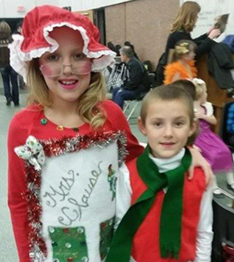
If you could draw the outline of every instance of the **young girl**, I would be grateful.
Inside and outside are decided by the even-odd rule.
[[[136,139],[131,133],[125,117],[119,107],[110,101],[105,101],[105,87],[102,75],[98,72],[113,62],[115,54],[106,47],[99,43],[99,31],[86,17],[52,6],[40,6],[29,12],[24,19],[22,35],[14,35],[14,41],[10,47],[11,51],[11,63],[15,70],[24,76],[30,89],[29,106],[16,115],[11,121],[8,140],[9,160],[9,203],[14,233],[18,250],[20,262],[63,262],[82,261],[97,262],[104,261],[109,247],[112,236],[113,219],[115,215],[116,183],[119,167],[122,163],[139,155],[143,151]],[[196,163],[202,160],[198,157]]]
[[[144,99],[142,103],[141,115],[139,121],[139,129],[148,138],[148,145],[143,154],[120,169],[120,175],[117,186],[117,222],[118,226],[106,262],[128,262],[132,255],[131,261],[144,262],[167,262],[210,261],[212,236],[212,193],[210,189],[205,192],[205,185],[204,174],[200,168],[194,169],[194,178],[190,183],[186,178],[186,174],[191,162],[191,155],[185,147],[188,139],[196,129],[193,106],[193,102],[189,94],[181,88],[173,85],[159,87],[149,92]]]
[[[197,76],[197,69],[196,69],[194,60],[195,54],[195,50],[196,46],[194,42],[189,40],[180,40],[175,46],[174,60],[176,60],[176,61],[169,64],[165,67],[165,78],[164,82],[165,84],[169,84],[177,80],[182,79],[192,79]]]
[[[20,262],[53,261],[69,262],[82,261],[98,262],[104,260],[112,237],[112,226],[115,213],[115,186],[119,165],[142,153],[142,148],[131,133],[125,117],[119,107],[109,101],[104,101],[105,93],[105,87],[102,75],[98,72],[111,63],[115,54],[107,48],[99,43],[99,30],[85,17],[53,6],[42,6],[34,9],[25,16],[23,27],[23,35],[14,35],[14,41],[10,48],[12,66],[27,78],[27,83],[30,88],[30,105],[15,116],[10,123],[8,143],[9,151],[9,204],[14,232],[18,250]]]
[[[202,154],[207,160],[211,165],[212,169],[214,173],[218,173],[225,172],[227,175],[227,182],[230,189],[234,191],[233,163],[232,155],[230,151],[224,142],[215,134],[210,130],[210,125],[214,125],[218,122],[213,114],[213,108],[211,103],[207,102],[207,90],[205,82],[202,80],[196,78],[192,80],[196,88],[196,99],[194,103],[195,109],[195,115],[197,119],[199,119],[200,130],[194,144],[200,148]],[[215,195],[221,193],[215,181],[214,190]]]

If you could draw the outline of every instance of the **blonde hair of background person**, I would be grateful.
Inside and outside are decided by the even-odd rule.
[[[171,60],[171,53],[175,47],[176,43],[181,40],[185,39],[194,41],[198,46],[196,50],[196,57],[199,57],[205,53],[208,53],[210,50],[216,43],[213,39],[217,38],[221,33],[219,29],[217,29],[213,26],[204,34],[198,37],[199,38],[192,39],[191,34],[190,34],[193,30],[195,26],[197,21],[198,15],[201,9],[197,3],[193,1],[188,1],[183,3],[180,7],[172,26],[171,31],[168,37],[165,49],[165,53],[163,61],[161,61],[162,66],[168,64]],[[163,76],[159,75],[158,77],[163,79]]]
[[[197,70],[195,66],[195,60],[194,62],[195,52],[195,48],[196,46],[193,41],[189,40],[181,40],[176,44],[175,49],[174,58],[176,61],[169,64],[165,67],[165,71],[164,72],[165,78],[164,82],[165,84],[169,84],[177,80],[184,79],[192,79],[197,76]]]
[[[195,2],[191,1],[188,1],[184,3],[183,4],[180,8],[174,21],[172,25],[171,32],[174,32],[183,29],[188,32],[194,31],[193,30],[197,21],[198,15],[198,14],[201,10],[201,8],[199,4]]]
[[[194,85],[196,89],[196,93],[195,100],[199,100],[202,96],[203,95],[207,92],[207,87],[205,81],[204,81],[201,79],[196,78],[192,80],[192,82]],[[218,122],[216,121],[213,123],[215,124]]]
[[[207,160],[211,164],[214,174],[226,174],[227,184],[228,188],[234,192],[234,185],[233,162],[232,155],[230,150],[220,137],[215,134],[210,128],[210,125],[216,125],[217,121],[213,113],[213,108],[211,103],[207,102],[207,90],[206,83],[202,79],[194,78],[192,81],[196,88],[196,100],[194,101],[195,115],[199,121],[200,131],[196,138],[194,143],[197,147],[201,149],[202,154]],[[216,180],[214,180],[213,191],[214,194],[222,194],[217,184]]]

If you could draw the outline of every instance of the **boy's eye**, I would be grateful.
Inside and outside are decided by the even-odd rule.
[[[160,122],[156,122],[155,121],[154,126],[158,127],[162,126],[162,123]]]
[[[178,122],[177,123],[176,121],[175,126],[180,127],[184,125],[184,122],[180,121]]]

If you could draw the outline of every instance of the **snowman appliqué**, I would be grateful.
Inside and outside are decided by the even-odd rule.
[[[112,167],[112,165],[111,163],[108,167],[108,181],[110,186],[110,190],[112,193],[112,201],[113,201],[116,195],[116,187],[117,177],[115,175],[116,172],[115,171]]]

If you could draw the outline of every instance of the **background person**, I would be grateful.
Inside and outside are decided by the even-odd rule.
[[[207,160],[210,163],[214,173],[216,174],[221,173],[225,173],[227,177],[227,182],[228,188],[234,192],[234,183],[233,164],[233,160],[231,152],[225,143],[214,133],[210,130],[210,125],[214,125],[218,122],[213,114],[213,108],[211,103],[207,101],[207,90],[205,82],[203,80],[195,78],[192,82],[193,82],[196,88],[196,99],[194,103],[195,109],[195,115],[198,120],[199,118],[199,124],[200,130],[198,135],[194,143],[200,149],[202,154]],[[221,194],[215,179],[214,190],[214,194]]]
[[[26,88],[25,83],[22,76],[19,74],[18,75],[18,79],[19,87],[20,89],[24,89]],[[14,33],[14,34],[18,34],[21,35],[22,33],[22,21],[21,21],[17,23],[16,29]]]
[[[213,45],[217,44],[213,39],[217,38],[221,34],[220,30],[213,27],[210,28],[207,33],[204,34],[197,38],[192,39],[191,34],[196,25],[199,13],[201,9],[200,5],[193,1],[185,1],[181,6],[172,25],[171,32],[167,40],[165,51],[165,53],[160,63],[160,67],[158,68],[157,77],[158,84],[162,84],[164,79],[164,73],[163,75],[164,68],[167,64],[171,62],[170,59],[171,55],[176,44],[179,40],[185,40],[183,39],[191,40],[195,42],[197,46],[195,53],[197,58],[204,54],[209,52]]]
[[[17,74],[10,65],[10,57],[8,46],[11,42],[12,41],[11,34],[11,29],[9,25],[5,21],[1,21],[3,22],[0,22],[0,68],[3,81],[4,90],[4,94],[6,98],[6,106],[10,106],[12,101],[13,101],[15,106],[19,106],[19,91],[17,79]]]
[[[197,70],[195,66],[195,61],[194,61],[196,46],[193,41],[189,40],[181,40],[176,44],[175,49],[175,51],[174,56],[176,61],[169,64],[165,67],[165,72],[164,70],[165,78],[164,83],[169,84],[175,81],[180,80],[191,80],[195,77],[197,76]]]
[[[134,58],[134,53],[130,46],[124,46],[124,47],[120,49],[121,61],[125,63],[126,63],[129,74],[129,76],[124,82],[122,86],[114,88],[112,95],[112,100],[116,103],[122,108],[123,108],[124,102],[126,100],[133,100],[143,92],[145,92],[150,89],[149,84],[147,77],[147,73],[144,67],[140,61],[135,57]]]

